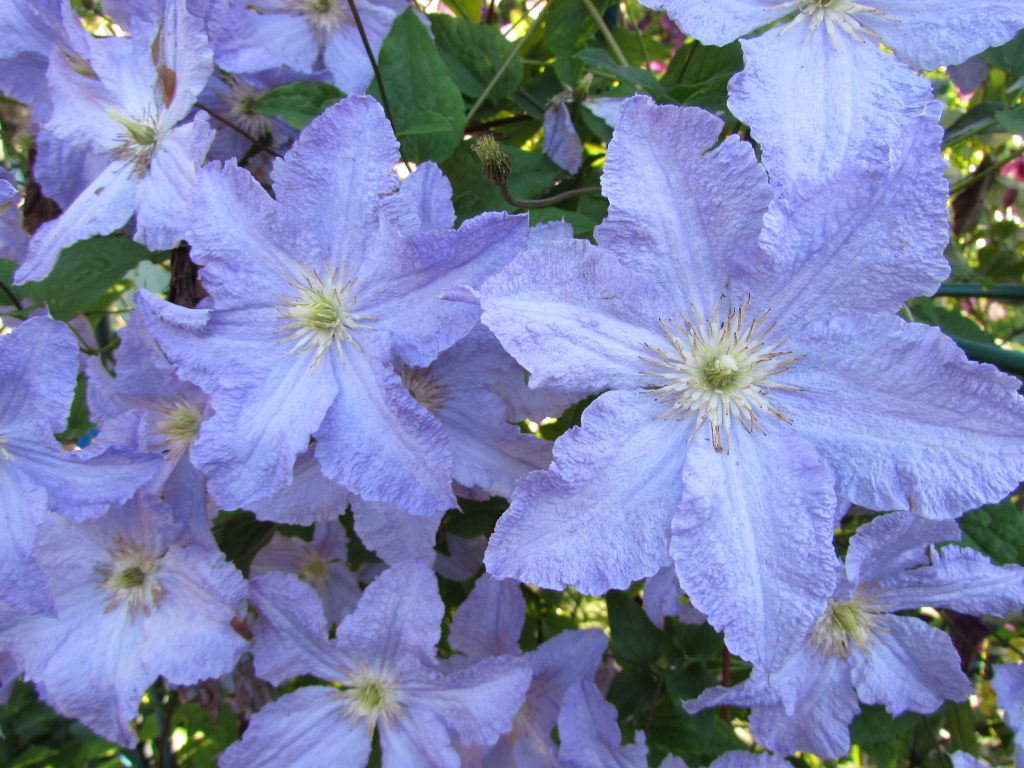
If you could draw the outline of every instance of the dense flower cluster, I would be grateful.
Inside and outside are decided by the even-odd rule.
[[[365,92],[374,77],[363,44],[376,52],[405,3],[395,0],[354,4],[338,0],[125,0],[103,3],[119,34],[92,35],[63,0],[0,0],[0,89],[31,107],[37,147],[35,178],[64,211],[29,236],[6,216],[22,194],[13,175],[0,177],[0,245],[20,284],[45,278],[68,246],[124,228],[150,250],[188,245],[204,294],[194,307],[139,289],[111,366],[82,355],[69,327],[41,313],[9,325],[0,339],[0,679],[23,675],[55,709],[118,744],[133,746],[139,700],[156,680],[182,687],[229,675],[251,655],[256,676],[281,690],[221,758],[224,767],[362,765],[377,748],[385,766],[647,766],[644,731],[627,744],[599,685],[609,642],[598,629],[563,631],[525,654],[518,643],[527,615],[520,583],[597,595],[646,579],[645,607],[654,621],[709,622],[754,670],[740,685],[707,689],[685,707],[749,706],[755,740],[776,755],[728,752],[712,765],[778,767],[793,752],[844,755],[860,704],[924,713],[972,693],[948,635],[906,612],[927,606],[996,617],[1024,607],[1024,570],[959,546],[958,516],[1009,495],[1024,477],[1024,404],[1017,379],[968,359],[949,337],[896,315],[907,299],[932,293],[947,276],[947,195],[937,110],[919,69],[957,63],[1024,27],[1024,4],[1007,0],[960,4],[834,0],[669,0],[660,3],[687,32],[716,46],[774,22],[743,45],[747,68],[734,80],[729,107],[749,125],[762,154],[710,112],[634,96],[602,111],[615,126],[600,182],[609,211],[589,242],[556,223],[531,227],[527,215],[486,212],[457,224],[450,183],[431,161],[399,176],[399,142],[382,106]],[[297,79],[332,83],[350,94],[297,133],[251,111],[259,93]],[[220,511],[246,510],[281,527],[252,553],[246,579],[218,546],[213,523]],[[437,534],[460,499],[510,499],[490,539],[476,549]],[[546,111],[544,149],[560,167],[576,172],[583,153],[562,93]],[[58,443],[81,370],[97,435],[81,449]],[[580,424],[551,444],[522,429],[593,395]],[[279,155],[270,166],[238,164],[249,146],[209,116],[213,103]],[[993,683],[1015,729],[1023,727],[1021,668],[1002,667]],[[833,531],[852,505],[877,514],[838,552]],[[451,582],[477,580],[448,617],[436,574]],[[351,571],[347,556],[353,534],[377,561]]]

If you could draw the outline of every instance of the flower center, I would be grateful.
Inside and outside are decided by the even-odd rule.
[[[877,624],[878,613],[863,599],[855,599],[839,602],[830,601],[826,613],[819,617],[812,630],[811,639],[826,656],[837,656],[844,659],[849,655],[851,644],[863,649],[871,640],[874,634],[879,631]]]
[[[340,361],[344,362],[344,347],[347,342],[359,349],[359,345],[353,336],[353,330],[370,327],[360,321],[375,320],[372,316],[353,313],[357,301],[352,295],[355,278],[345,281],[343,270],[329,271],[324,278],[315,272],[300,268],[302,282],[292,282],[293,296],[282,299],[282,312],[278,318],[287,321],[278,331],[288,334],[284,341],[293,340],[292,354],[316,349],[312,365],[315,369],[328,349],[335,349]]]
[[[351,716],[366,719],[371,730],[382,717],[386,721],[400,713],[402,708],[396,679],[388,670],[373,671],[365,667],[360,667],[346,685],[341,695],[347,700],[347,711]]]
[[[398,365],[398,372],[402,382],[413,398],[431,412],[437,412],[449,398],[449,390],[447,386],[438,382],[429,368],[416,368],[403,365]]]
[[[649,388],[659,400],[670,406],[658,417],[683,421],[694,416],[693,437],[705,422],[710,425],[713,446],[716,451],[728,450],[734,418],[747,432],[764,431],[759,422],[760,416],[766,413],[788,423],[792,421],[769,402],[768,396],[772,389],[796,389],[775,379],[801,357],[779,350],[784,340],[770,341],[774,326],[766,323],[768,311],[749,321],[750,297],[738,308],[729,308],[722,318],[722,298],[716,304],[706,320],[698,309],[692,308],[692,318],[659,323],[668,343],[668,349],[646,346],[657,357],[642,357],[655,368],[645,373],[654,377],[658,383]]]
[[[857,42],[864,42],[866,36],[880,41],[878,34],[865,26],[855,17],[862,14],[870,14],[896,23],[898,19],[871,6],[849,0],[786,0],[766,9],[771,10],[786,8],[796,8],[800,14],[809,16],[809,28],[805,40],[809,38],[823,23],[835,49],[838,48],[838,32],[846,32]],[[780,35],[797,23],[800,17],[799,15],[781,30]]]
[[[297,574],[301,580],[315,587],[321,585],[326,579],[328,563],[311,552],[307,550],[305,561]]]
[[[186,453],[196,438],[202,422],[202,415],[198,405],[179,394],[175,399],[165,399],[156,407],[160,415],[155,425],[155,430],[164,439],[155,446],[159,450],[168,452],[169,457],[176,459]]]
[[[140,612],[147,616],[159,605],[165,592],[157,577],[159,570],[159,557],[155,557],[139,546],[131,542],[119,539],[109,553],[109,561],[96,567],[96,572],[101,580],[101,586],[111,594],[106,609],[107,613],[124,604],[133,618]]]
[[[116,158],[130,162],[135,166],[135,173],[142,175],[148,170],[153,155],[157,150],[161,137],[156,126],[156,119],[149,115],[145,115],[139,120],[134,120],[123,116],[112,110],[107,110],[108,116],[124,128],[124,132],[119,135],[120,143],[113,153]]]
[[[228,86],[228,91],[222,97],[229,114],[237,125],[250,134],[258,138],[270,132],[270,122],[267,117],[254,111],[254,106],[263,92],[252,85],[225,73],[223,77]]]

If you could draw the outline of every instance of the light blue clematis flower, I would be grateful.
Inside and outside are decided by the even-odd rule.
[[[934,543],[958,539],[961,533],[955,521],[932,521],[904,512],[881,516],[858,529],[851,542],[837,588],[802,645],[775,674],[756,668],[749,679],[732,688],[711,688],[683,706],[690,712],[725,703],[751,707],[750,729],[757,740],[777,753],[812,752],[825,758],[843,755],[850,749],[849,726],[859,709],[859,702],[883,705],[893,717],[907,711],[931,713],[946,700],[963,701],[973,690],[948,635],[918,618],[896,614],[926,606],[948,608],[971,615],[1001,615],[1024,607],[1024,567],[995,565],[977,551],[950,545],[936,550]]]
[[[451,742],[490,745],[511,728],[514,715],[522,703],[531,677],[528,666],[520,659],[504,655],[457,667],[434,658],[444,611],[433,573],[427,564],[410,560],[385,571],[367,588],[354,612],[342,620],[334,640],[329,640],[320,602],[313,590],[294,576],[276,573],[263,575],[252,582],[253,602],[260,615],[253,629],[256,674],[276,684],[307,673],[333,684],[304,686],[262,709],[252,720],[241,741],[229,747],[220,760],[222,768],[273,768],[284,765],[305,768],[328,765],[362,766],[369,757],[374,730],[378,732],[384,766],[391,768],[418,765],[458,768],[460,760]],[[296,733],[317,733],[317,748],[312,750]]]
[[[78,369],[78,345],[65,325],[44,317],[30,318],[9,334],[0,336],[0,493],[3,518],[0,528],[0,602],[22,610],[52,611],[53,600],[35,557],[37,527],[50,509],[78,521],[102,515],[111,504],[127,501],[139,487],[152,479],[163,463],[158,455],[136,453],[120,446],[101,451],[65,451],[52,435],[63,430],[72,401]]]
[[[700,0],[653,0],[646,5],[666,10],[680,28],[707,45],[722,45],[767,24],[792,16],[791,20],[743,42],[745,69],[730,83],[730,110],[751,127],[753,137],[762,145],[765,162],[776,180],[786,185],[837,174],[846,166],[883,163],[908,122],[923,112],[933,97],[930,84],[911,69],[927,70],[961,62],[991,46],[1005,42],[1024,26],[1024,6],[1017,0],[971,0],[967,3],[936,0],[726,0],[710,3]],[[896,56],[883,52],[880,44],[892,50]]]
[[[595,595],[654,574],[672,559],[682,587],[737,655],[770,667],[785,659],[825,606],[834,588],[833,520],[838,497],[874,509],[910,509],[926,517],[949,518],[1010,493],[1024,474],[1024,406],[1014,379],[967,357],[935,328],[905,322],[893,315],[909,297],[933,292],[949,271],[942,252],[947,241],[946,186],[941,177],[940,128],[928,117],[910,123],[887,164],[871,171],[849,167],[838,182],[805,188],[800,195],[774,200],[750,146],[732,136],[718,144],[722,121],[698,109],[655,105],[644,96],[624,102],[601,181],[610,205],[608,217],[595,231],[596,245],[572,239],[528,250],[480,289],[484,322],[531,375],[531,385],[605,392],[585,410],[581,425],[556,441],[551,469],[530,474],[519,484],[490,541],[485,563],[491,573],[561,590],[568,584]]]
[[[187,11],[185,0],[166,0],[163,16],[156,23],[135,19],[131,37],[86,38],[87,55],[83,58],[57,47],[51,54],[48,78],[53,97],[53,111],[45,132],[74,146],[86,146],[104,159],[105,166],[57,219],[43,225],[31,239],[28,257],[15,274],[16,283],[43,279],[51,270],[63,248],[94,235],[110,233],[135,218],[135,239],[153,250],[173,247],[182,239],[188,216],[187,202],[197,170],[214,136],[205,114],[183,124],[212,71],[212,60],[202,22]]]
[[[187,685],[229,673],[247,644],[232,626],[247,592],[243,576],[215,548],[198,546],[180,539],[181,527],[174,524],[170,508],[154,497],[141,495],[96,520],[75,523],[53,514],[46,517],[40,528],[37,557],[55,599],[56,617],[36,616],[8,611],[0,612],[0,648],[12,654],[28,680],[35,682],[41,697],[63,715],[79,720],[106,738],[128,747],[138,740],[131,726],[144,691],[160,676],[172,684]]]
[[[152,331],[182,377],[210,392],[214,416],[203,424],[191,457],[208,474],[212,496],[225,508],[248,507],[288,485],[296,457],[316,438],[315,455],[325,476],[369,502],[389,502],[413,514],[432,514],[453,507],[451,454],[444,426],[405,389],[393,361],[422,369],[476,326],[480,309],[470,304],[439,300],[448,287],[461,284],[474,286],[505,264],[526,245],[527,217],[485,213],[452,230],[451,188],[435,165],[425,164],[400,188],[391,168],[399,161],[397,142],[380,106],[370,97],[349,97],[318,117],[274,169],[276,199],[270,197],[246,171],[233,166],[209,165],[200,173],[193,199],[193,218],[189,241],[211,299],[196,311],[180,308],[139,292],[139,309],[162,327]]]

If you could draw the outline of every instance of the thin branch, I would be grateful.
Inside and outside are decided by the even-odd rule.
[[[467,125],[465,129],[465,134],[479,133],[489,131],[495,127],[526,121],[531,119],[531,115],[526,114],[494,119],[480,122],[473,125]]]
[[[550,5],[545,5],[538,15],[532,22],[522,37],[518,39],[504,59],[498,69],[487,84],[466,115],[466,123],[469,124],[491,91],[504,74],[514,57],[518,54],[533,30],[545,15]]]
[[[23,307],[19,299],[10,287],[4,282],[0,280],[0,289],[11,301],[14,307],[18,310],[23,310]]]
[[[226,126],[245,138],[255,146],[277,158],[282,156],[260,140],[244,129],[218,112],[201,103],[197,102],[195,106]]]
[[[384,83],[378,65],[377,61],[367,36],[358,10],[354,0],[346,0],[351,11],[365,51],[371,64],[381,97],[381,102],[387,118],[390,123],[394,125]]]
[[[525,209],[536,209],[548,207],[573,197],[602,192],[600,187],[584,187],[566,191],[549,197],[530,200],[521,200],[513,197],[505,185],[496,184],[506,202],[515,207]]]
[[[629,66],[629,63],[606,23],[591,0],[581,0],[596,23],[602,35],[608,44],[615,58],[620,65],[625,67]]]
[[[1020,157],[1024,156],[1024,149],[1020,149],[1010,154],[1004,159],[995,162],[983,169],[975,173],[965,177],[952,184],[950,190],[950,196],[955,195],[991,173],[1001,170],[1005,165]]]

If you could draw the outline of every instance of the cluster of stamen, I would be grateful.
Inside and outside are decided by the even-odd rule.
[[[325,45],[333,32],[351,22],[351,14],[344,0],[286,0],[283,6],[275,8],[265,8],[253,3],[247,6],[250,11],[262,14],[288,14],[305,16],[317,37],[321,48]]]
[[[157,120],[152,116],[147,114],[137,120],[125,117],[112,110],[108,110],[108,115],[125,130],[118,137],[120,143],[114,151],[115,157],[132,163],[136,174],[141,175],[148,171],[152,158],[158,147],[161,138],[161,134],[157,127]]]
[[[697,307],[691,307],[691,317],[676,321],[658,321],[669,345],[667,349],[645,345],[655,357],[643,357],[643,361],[655,367],[643,373],[656,377],[659,383],[651,388],[658,400],[669,406],[658,418],[680,420],[694,419],[690,439],[706,424],[710,425],[712,444],[717,452],[729,449],[734,419],[748,432],[764,431],[760,423],[760,416],[766,413],[788,423],[792,421],[767,399],[772,389],[798,389],[777,381],[776,377],[801,358],[779,349],[785,340],[770,341],[775,324],[769,324],[767,311],[751,321],[749,317],[750,297],[738,308],[729,308],[722,318],[723,299],[719,298],[707,319]]]
[[[866,37],[880,41],[877,33],[862,24],[856,17],[863,14],[870,14],[892,22],[899,22],[896,18],[885,13],[876,8],[850,0],[786,0],[771,6],[767,6],[766,10],[795,9],[801,14],[809,17],[809,27],[806,40],[823,24],[835,48],[839,46],[838,33],[843,32],[850,35],[856,42],[865,42]],[[797,23],[800,19],[799,15],[779,32],[785,32]]]
[[[230,116],[235,124],[251,135],[259,138],[270,132],[270,122],[268,118],[255,111],[254,106],[263,92],[252,85],[229,74],[221,75],[228,86],[228,93],[223,97]]]
[[[402,709],[397,682],[393,674],[386,670],[372,670],[366,667],[360,667],[353,675],[351,679],[343,683],[342,697],[347,701],[347,713],[352,717],[366,720],[368,726],[371,730],[382,719],[386,722],[399,715]]]
[[[107,613],[125,605],[133,619],[141,612],[147,616],[159,606],[165,592],[157,577],[160,567],[159,557],[153,555],[144,548],[129,541],[118,539],[115,545],[109,552],[109,561],[96,567],[96,572],[100,580],[101,587],[111,593],[106,608]]]
[[[402,382],[413,398],[431,412],[437,412],[449,398],[449,388],[437,380],[430,368],[419,368],[400,365],[398,371]]]
[[[310,549],[306,548],[303,554],[303,561],[298,573],[299,578],[303,581],[315,587],[321,587],[326,581],[329,562],[318,555]]]
[[[863,650],[880,629],[878,625],[878,614],[866,600],[856,598],[846,601],[829,601],[827,610],[817,621],[812,629],[811,638],[814,643],[826,657],[847,658],[853,645]]]
[[[155,424],[155,430],[162,439],[155,446],[158,450],[167,452],[170,458],[177,459],[186,453],[196,438],[202,422],[202,413],[196,404],[182,395],[172,398],[164,398],[156,407],[159,416]]]
[[[334,349],[340,361],[344,362],[344,347],[349,342],[357,349],[361,349],[353,335],[354,330],[369,327],[362,322],[376,320],[373,316],[353,313],[357,301],[352,294],[356,278],[345,280],[344,269],[324,271],[324,275],[300,268],[301,278],[291,283],[293,295],[279,299],[282,303],[280,319],[287,322],[278,331],[287,335],[282,341],[292,341],[293,346],[289,354],[315,350],[312,367],[316,367],[328,349]]]

